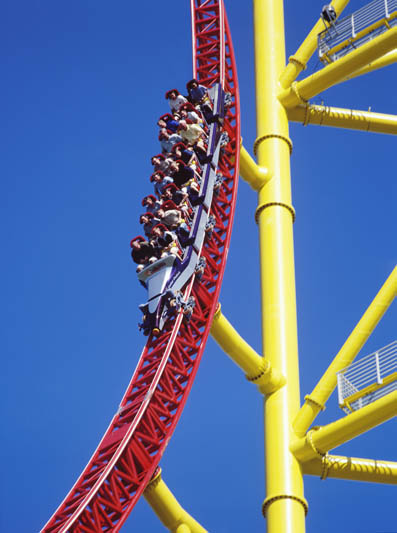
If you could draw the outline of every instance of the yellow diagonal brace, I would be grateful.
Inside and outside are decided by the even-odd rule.
[[[322,479],[331,478],[367,482],[389,484],[397,485],[397,462],[361,458],[357,458],[331,455],[327,455],[322,458],[317,458],[311,461],[303,463],[302,467],[304,474],[318,476]]]
[[[183,509],[162,479],[160,468],[157,473],[148,484],[143,494],[146,500],[152,508],[165,527],[174,533],[207,533],[207,531]]]
[[[356,71],[352,74],[347,77],[346,80],[352,79],[361,75],[363,75],[379,69],[393,64],[397,62],[397,49],[389,52],[380,58],[372,62],[366,66]]]
[[[299,411],[294,421],[293,426],[295,431],[298,436],[303,436],[323,407],[336,386],[337,378],[337,372],[350,365],[382,317],[397,295],[397,268],[396,266],[356,326],[318,383],[313,391]]]
[[[192,530],[185,524],[180,524],[175,531],[175,533],[191,533]]]
[[[393,28],[383,34],[364,44],[359,48],[339,59],[312,75],[298,82],[294,82],[290,88],[286,89],[279,94],[279,101],[287,108],[295,107],[328,88],[342,81],[349,75],[390,51],[397,47],[397,28]]]
[[[280,78],[281,85],[285,88],[289,87],[294,80],[295,80],[302,70],[306,68],[307,63],[317,48],[318,40],[318,34],[325,29],[324,21],[320,18],[305,39],[295,54],[289,58],[289,64],[287,65]],[[331,3],[334,8],[338,17],[349,2],[349,0],[335,0]]]
[[[302,105],[288,110],[288,119],[295,122],[301,122],[305,125],[311,124],[315,125],[335,127],[356,130],[388,134],[397,134],[397,115],[392,115],[359,110],[348,109],[319,105]]]
[[[253,159],[245,148],[241,145],[240,154],[240,174],[243,179],[250,184],[253,189],[258,191],[271,178],[271,174],[269,173],[268,169],[259,166]]]
[[[291,450],[300,461],[307,461],[322,455],[340,445],[392,418],[397,415],[397,391],[394,391],[339,420],[322,427],[314,429],[309,431],[306,437],[298,438],[292,443]]]
[[[215,340],[229,357],[244,371],[248,380],[256,384],[263,394],[270,394],[285,384],[285,378],[277,370],[273,368],[268,360],[261,356],[241,337],[230,323],[221,312],[220,304],[214,316],[211,328],[211,334]]]

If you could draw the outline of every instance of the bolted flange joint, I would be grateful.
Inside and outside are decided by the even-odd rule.
[[[260,204],[257,208],[255,212],[255,221],[258,225],[259,221],[259,217],[262,211],[267,208],[269,207],[278,206],[286,208],[291,214],[293,222],[295,222],[296,214],[294,209],[292,205],[281,202],[269,202],[264,204]]]
[[[309,403],[310,403],[321,410],[322,411],[324,411],[326,409],[325,405],[322,404],[318,402],[314,399],[308,395],[307,395],[303,398]]]
[[[293,149],[293,144],[290,138],[283,135],[278,134],[274,133],[275,134],[269,134],[261,136],[256,139],[254,143],[253,149],[254,155],[257,155],[258,148],[261,143],[266,140],[269,139],[273,138],[280,139],[287,143],[291,156]]]
[[[270,496],[263,501],[262,509],[262,513],[265,519],[266,515],[268,509],[271,504],[277,501],[285,499],[289,499],[297,502],[301,504],[304,510],[306,516],[308,513],[308,503],[306,499],[294,495],[282,494]]]
[[[260,372],[253,376],[246,375],[246,379],[250,382],[255,384],[258,388],[262,394],[270,394],[280,389],[286,384],[286,380],[284,376],[277,370],[273,368],[268,360],[263,358],[261,365]]]
[[[306,70],[307,66],[307,64],[300,60],[296,57],[294,56],[290,56],[289,58],[289,62],[294,64],[301,68],[302,70]]]

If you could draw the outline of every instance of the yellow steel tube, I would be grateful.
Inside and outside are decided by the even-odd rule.
[[[175,533],[191,533],[192,530],[185,524],[180,524],[175,531]]]
[[[317,38],[319,33],[325,29],[323,20],[320,18],[305,39],[295,54],[289,58],[289,62],[282,73],[280,80],[281,85],[285,88],[289,87],[294,80],[295,80],[302,70],[306,69],[307,63],[317,48]],[[335,0],[331,3],[334,8],[338,17],[349,2],[349,0]]]
[[[365,482],[380,483],[397,485],[397,462],[369,459],[339,456],[333,455],[327,455],[322,458],[318,458],[302,464],[304,474],[316,476],[320,476],[321,479],[332,478]]]
[[[397,415],[397,391],[394,391],[356,411],[343,418],[322,427],[309,431],[306,437],[298,438],[293,442],[292,447],[293,452],[300,461],[307,461],[325,453],[344,443],[392,418]]]
[[[245,373],[248,380],[256,384],[263,394],[270,394],[285,384],[285,379],[277,370],[273,368],[268,360],[260,356],[238,333],[222,313],[219,305],[214,317],[211,329],[211,333],[213,337],[223,350]]]
[[[382,287],[332,362],[322,377],[309,397],[307,397],[294,422],[294,430],[298,436],[303,436],[323,407],[336,386],[337,372],[350,365],[382,317],[397,295],[397,268],[396,266]]]
[[[303,494],[303,478],[300,465],[290,450],[290,442],[293,436],[292,421],[299,408],[299,383],[293,239],[293,210],[291,203],[290,160],[291,142],[289,138],[288,119],[285,110],[276,97],[280,88],[278,81],[285,64],[284,18],[283,0],[254,0],[254,22],[257,128],[257,137],[254,148],[259,165],[268,169],[273,177],[259,191],[256,217],[259,228],[261,273],[261,287],[263,350],[273,367],[279,369],[286,378],[286,385],[265,398],[266,497],[262,510],[267,518],[267,533],[303,533],[305,529],[305,513],[308,507]]]
[[[305,125],[311,124],[357,130],[388,134],[397,134],[397,115],[392,115],[359,110],[339,108],[320,105],[302,105],[288,110],[288,119],[295,122],[301,122]]]
[[[366,74],[384,67],[388,66],[397,62],[397,49],[396,49],[389,52],[380,58],[374,61],[362,68],[356,71],[352,74],[347,77],[346,80],[352,79],[361,75]]]
[[[328,88],[344,80],[346,77],[397,47],[397,28],[393,28],[383,34],[364,44],[359,48],[353,51],[322,69],[314,74],[294,84],[280,93],[279,98],[286,108],[294,107],[304,102]]]
[[[258,190],[272,177],[266,168],[258,166],[245,148],[241,145],[240,154],[240,174],[243,179],[250,184],[250,185],[254,190]]]
[[[147,486],[143,494],[146,500],[154,511],[165,527],[170,531],[176,533],[206,533],[207,531],[183,509],[162,479],[160,468],[158,472],[152,479]]]

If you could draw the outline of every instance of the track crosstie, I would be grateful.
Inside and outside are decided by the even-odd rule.
[[[167,323],[160,335],[150,335],[117,412],[88,464],[65,499],[44,527],[41,533],[91,533],[119,531],[153,474],[178,422],[197,372],[217,305],[230,242],[237,190],[240,136],[239,99],[235,62],[229,28],[222,0],[191,0],[193,45],[193,74],[203,85],[210,86],[219,81],[232,97],[232,105],[228,109],[223,127],[230,139],[219,160],[218,167],[224,178],[219,194],[214,196],[211,208],[216,224],[211,237],[206,239],[201,253],[206,260],[206,268],[200,281],[192,278],[185,291],[185,296],[194,295],[196,303],[191,319],[187,322],[181,313]]]

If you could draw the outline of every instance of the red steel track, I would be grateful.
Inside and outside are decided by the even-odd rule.
[[[200,282],[193,277],[186,288],[185,295],[193,294],[196,304],[191,319],[187,322],[181,314],[169,322],[158,336],[150,336],[117,412],[88,464],[67,496],[42,530],[43,533],[98,533],[119,531],[153,474],[179,420],[199,366],[216,308],[229,248],[237,190],[240,139],[239,98],[235,62],[229,28],[222,0],[191,0],[192,14],[194,76],[204,85],[209,86],[221,81],[225,90],[232,94],[232,106],[228,108],[223,127],[230,139],[220,158],[218,167],[224,178],[219,194],[214,196],[211,210],[217,222],[211,237],[205,240],[201,253],[206,260],[206,267]]]

